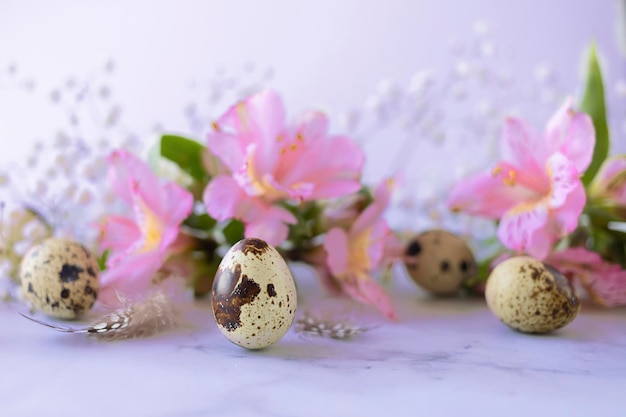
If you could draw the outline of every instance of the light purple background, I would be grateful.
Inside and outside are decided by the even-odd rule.
[[[282,92],[291,115],[310,107],[322,107],[335,116],[344,110],[363,105],[381,79],[389,78],[406,87],[415,72],[424,69],[447,71],[456,64],[448,46],[452,37],[462,40],[470,38],[476,21],[487,22],[493,39],[505,47],[504,52],[516,77],[531,80],[538,64],[547,63],[557,72],[561,84],[576,94],[580,84],[582,50],[594,38],[601,52],[610,83],[607,87],[613,98],[617,82],[626,78],[626,60],[619,52],[617,38],[618,2],[609,0],[496,1],[490,0],[396,1],[205,1],[122,1],[96,2],[60,1],[20,1],[0,0],[0,71],[11,63],[17,63],[20,80],[36,79],[36,90],[30,95],[0,77],[0,164],[14,158],[34,139],[49,140],[56,128],[66,124],[66,114],[50,104],[48,93],[69,76],[87,77],[111,57],[117,65],[113,83],[114,95],[123,105],[124,121],[147,135],[152,125],[158,123],[167,130],[183,132],[187,129],[181,112],[189,97],[187,84],[190,79],[209,79],[219,70],[238,72],[251,62],[259,68],[272,67],[275,75],[270,85]],[[612,99],[612,113],[626,114],[626,99]],[[385,159],[387,147],[382,145],[369,151],[377,158]],[[621,130],[614,140],[626,142],[626,132]]]

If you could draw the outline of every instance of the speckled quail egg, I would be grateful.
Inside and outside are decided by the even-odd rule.
[[[38,309],[51,316],[64,319],[72,319],[76,318],[93,307],[99,293],[99,270],[96,259],[87,248],[80,244],[71,240],[56,238],[49,238],[30,248],[25,255],[20,264],[20,277],[23,296]]]
[[[406,247],[404,259],[408,274],[416,284],[430,292],[439,295],[452,295],[457,293],[462,283],[476,275],[476,263],[472,252],[464,240],[449,232],[437,229],[424,232],[410,239]]]
[[[561,273],[551,266],[531,257],[522,256],[509,259],[496,266],[488,278],[485,295],[488,306],[499,319],[512,328],[527,333],[545,333],[562,327],[570,323],[577,315],[580,309],[580,302],[572,285]]]
[[[295,316],[297,305],[297,297],[295,284],[287,264],[277,250],[263,240],[252,238],[239,241],[226,253],[220,264],[213,283],[211,299],[214,317],[222,334],[233,343],[248,349],[259,349],[269,346],[282,338],[291,326]]]

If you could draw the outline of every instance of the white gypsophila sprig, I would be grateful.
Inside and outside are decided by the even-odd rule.
[[[0,191],[3,199],[18,207],[33,207],[53,227],[56,234],[68,235],[87,243],[95,240],[97,229],[89,226],[114,208],[115,200],[106,186],[106,158],[113,149],[123,147],[136,152],[144,145],[139,139],[141,130],[132,129],[124,123],[122,105],[114,99],[112,83],[115,65],[111,60],[82,77],[70,77],[49,88],[41,87],[30,90],[34,100],[48,102],[53,112],[59,113],[59,125],[48,138],[36,141],[24,159],[10,162],[0,173]]]

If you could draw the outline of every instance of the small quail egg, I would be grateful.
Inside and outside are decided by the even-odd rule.
[[[70,240],[55,238],[49,238],[30,248],[22,260],[20,266],[20,279],[24,297],[38,309],[51,316],[64,319],[72,319],[76,318],[93,307],[99,293],[99,270],[96,260],[89,250],[79,243]]]
[[[420,234],[411,239],[406,247],[404,259],[408,274],[417,285],[437,295],[453,295],[458,291],[462,283],[476,275],[476,263],[472,252],[464,240],[444,230],[432,230]]]
[[[522,256],[511,258],[497,265],[491,273],[487,281],[485,295],[488,306],[499,319],[512,328],[527,333],[545,333],[562,327],[570,323],[577,315],[580,309],[580,302],[572,285],[561,273],[551,266],[531,257]]]
[[[211,301],[215,319],[222,334],[233,343],[248,349],[260,349],[268,346],[281,339],[291,326],[295,316],[297,304],[296,286],[287,265],[277,250],[262,240],[252,238],[239,241],[226,253],[218,269],[213,283]]]

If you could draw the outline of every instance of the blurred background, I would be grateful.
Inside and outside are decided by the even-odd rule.
[[[503,2],[494,0],[440,1],[407,0],[281,1],[111,1],[105,2],[0,0],[0,174],[42,165],[33,159],[47,158],[46,148],[69,142],[103,147],[125,144],[144,150],[163,132],[178,132],[201,140],[210,122],[236,100],[261,88],[271,87],[281,92],[291,117],[311,107],[328,111],[333,131],[347,133],[362,143],[368,155],[366,179],[372,182],[403,171],[405,188],[398,200],[404,211],[396,220],[415,229],[421,226],[412,213],[435,212],[449,185],[469,172],[485,167],[497,154],[497,140],[502,118],[509,115],[524,117],[540,129],[565,96],[581,93],[585,49],[594,41],[602,58],[615,152],[626,150],[626,12],[623,0],[519,0]]]

